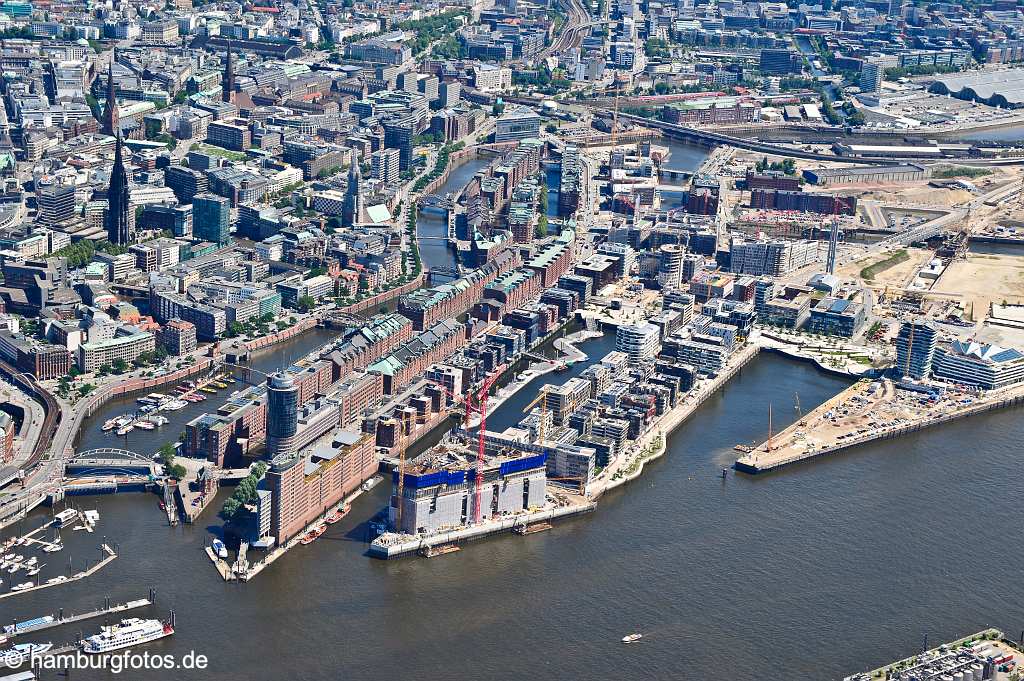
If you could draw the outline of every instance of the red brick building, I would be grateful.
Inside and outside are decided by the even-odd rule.
[[[271,533],[278,545],[284,544],[296,536],[308,525],[377,472],[378,465],[374,452],[374,438],[371,434],[337,431],[332,442],[316,446],[304,454],[286,459],[274,461],[266,476],[266,482],[271,494]]]

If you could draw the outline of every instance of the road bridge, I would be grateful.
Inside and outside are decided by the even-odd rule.
[[[155,477],[159,474],[158,465],[154,460],[130,451],[116,448],[101,448],[79,452],[65,461],[65,476],[70,477],[92,477],[108,475],[113,476],[146,476]]]

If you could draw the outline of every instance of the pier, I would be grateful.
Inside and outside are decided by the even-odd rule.
[[[106,544],[101,544],[101,550],[106,554],[104,558],[88,569],[68,577],[62,581],[42,583],[32,587],[18,591],[9,591],[0,595],[0,599],[11,597],[45,589],[50,587],[54,587],[80,580],[90,576],[98,571],[117,558],[117,554]]]
[[[820,406],[792,425],[753,449],[735,462],[734,467],[737,471],[753,474],[764,473],[803,461],[837,453],[868,442],[897,438],[920,430],[985,412],[1024,404],[1024,386],[1017,385],[983,395],[948,391],[934,402],[923,404],[923,394],[902,389],[887,379],[876,382],[862,380]]]
[[[5,634],[12,638],[53,628],[102,616],[129,611],[153,604],[154,592],[152,589],[148,598],[134,600],[121,604],[112,604],[106,598],[104,606],[95,610],[78,614],[64,615],[62,609],[51,621],[20,627],[9,625],[5,629]]]

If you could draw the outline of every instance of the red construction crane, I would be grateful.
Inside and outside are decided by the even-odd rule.
[[[487,406],[487,401],[490,389],[504,371],[504,365],[498,367],[484,379],[475,393],[471,389],[466,398],[466,430],[468,431],[473,400],[477,403],[476,409],[480,414],[480,422],[478,428],[478,448],[476,466],[476,477],[474,493],[474,523],[479,524],[482,519],[482,511],[481,504],[482,498],[483,470],[485,455],[485,441]]]

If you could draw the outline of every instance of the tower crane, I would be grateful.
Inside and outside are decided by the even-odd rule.
[[[543,448],[546,442],[546,432],[547,396],[549,388],[548,385],[544,385],[541,389],[537,397],[530,403],[523,408],[523,413],[528,414],[540,401],[541,411],[541,417],[538,431],[539,443]]]
[[[482,511],[481,504],[482,498],[483,470],[485,454],[485,440],[487,409],[487,402],[490,389],[501,375],[505,365],[501,365],[489,374],[482,382],[480,386],[474,393],[472,389],[467,393],[466,404],[466,427],[468,431],[472,406],[471,402],[476,401],[476,408],[480,415],[480,422],[478,428],[478,447],[475,471],[474,506],[474,523],[479,524],[482,519]]]
[[[908,337],[907,352],[905,360],[904,373],[905,376],[910,377],[911,358],[913,346],[915,322],[917,321],[912,319],[908,325]]]

